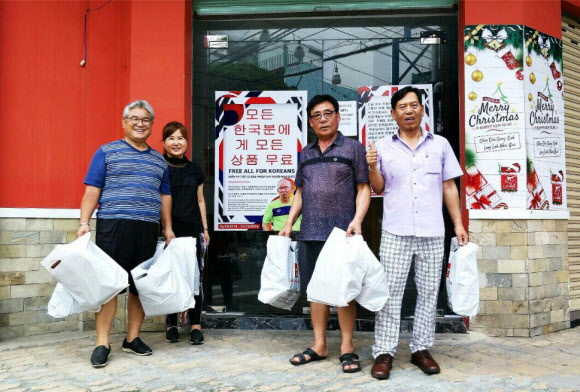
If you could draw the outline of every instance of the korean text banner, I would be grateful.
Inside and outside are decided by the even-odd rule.
[[[306,113],[307,95],[306,91],[216,91],[215,100],[216,107],[215,130],[216,141],[215,156],[215,199],[214,230],[260,230],[264,210],[276,195],[277,182],[285,178],[294,180],[302,146],[306,144]]]
[[[359,130],[359,141],[367,148],[369,140],[375,142],[385,137],[393,135],[398,129],[396,122],[392,119],[390,102],[392,94],[408,85],[392,85],[390,86],[363,86],[358,88],[358,108]],[[433,132],[433,112],[432,85],[412,85],[420,90],[422,97],[422,103],[424,107],[424,115],[421,122],[421,127],[428,132]]]
[[[358,114],[359,140],[367,149],[370,141],[375,142],[387,136],[391,136],[398,131],[398,126],[391,114],[391,98],[394,93],[409,85],[392,85],[388,86],[362,86],[358,88]],[[420,126],[428,132],[434,132],[433,117],[433,99],[432,86],[429,84],[412,85],[420,90],[421,94],[421,100],[424,107],[424,113]],[[371,195],[375,197],[383,195],[378,195],[373,191]]]

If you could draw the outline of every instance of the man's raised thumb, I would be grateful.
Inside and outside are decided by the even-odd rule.
[[[370,150],[376,150],[376,149],[373,142],[371,141],[370,140],[369,145]]]

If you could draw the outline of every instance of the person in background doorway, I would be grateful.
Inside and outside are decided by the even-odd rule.
[[[440,373],[440,367],[428,351],[434,342],[436,307],[442,271],[445,233],[442,209],[443,202],[452,218],[459,245],[466,245],[469,237],[463,226],[459,204],[458,190],[453,180],[464,173],[446,139],[428,132],[419,126],[424,112],[420,91],[411,85],[395,92],[391,99],[391,115],[399,127],[397,132],[378,141],[375,145],[372,141],[366,158],[369,167],[371,187],[378,194],[383,194],[383,211],[380,259],[385,269],[391,297],[383,309],[377,313],[375,325],[375,343],[373,347],[374,364],[371,371],[372,377],[388,380],[399,337],[401,305],[410,265],[414,259],[417,302],[414,316],[413,333],[410,345],[412,362],[427,374]]]
[[[262,227],[264,231],[280,231],[286,222],[294,197],[293,193],[294,189],[294,184],[290,179],[284,178],[277,183],[277,191],[279,196],[272,200],[268,205],[263,216]],[[292,231],[300,231],[301,215],[296,221],[292,227]]]
[[[169,172],[167,164],[160,153],[152,149],[146,142],[151,134],[154,117],[153,108],[145,100],[138,100],[130,103],[124,108],[122,122],[125,138],[101,146],[95,153],[85,179],[86,190],[81,202],[80,213],[80,224],[77,234],[78,238],[90,231],[90,219],[97,206],[96,245],[106,253],[129,273],[129,292],[127,297],[128,325],[127,335],[122,344],[122,350],[139,355],[152,355],[152,350],[138,337],[144,317],[144,312],[130,271],[142,262],[151,258],[155,253],[159,231],[160,217],[163,224],[163,234],[168,244],[174,236],[171,219],[171,208],[172,202],[169,181]],[[97,337],[91,360],[92,367],[103,367],[107,365],[111,349],[109,341],[110,330],[117,310],[117,297],[101,306],[95,317]]]
[[[368,181],[368,169],[365,159],[365,150],[361,143],[343,136],[337,129],[340,121],[339,106],[334,97],[327,95],[317,95],[306,105],[310,124],[319,138],[304,148],[301,154],[296,180],[297,191],[286,223],[279,235],[290,236],[293,224],[302,212],[301,230],[298,236],[298,257],[301,291],[305,293],[313,272],[317,258],[334,227],[345,230],[348,236],[362,233],[361,225],[370,203],[370,189]],[[326,359],[328,351],[326,343],[326,331],[329,314],[329,306],[311,301],[310,310],[314,334],[314,344],[301,353],[294,355],[289,361],[295,366]],[[353,300],[348,307],[338,307],[338,318],[342,335],[341,354],[340,359],[343,372],[350,373],[361,371],[361,364],[352,344],[356,318],[356,306]]]
[[[173,202],[171,214],[174,234],[178,237],[192,237],[196,239],[197,249],[197,260],[202,277],[203,273],[205,252],[210,240],[208,229],[205,200],[203,189],[203,184],[206,178],[199,166],[187,159],[186,154],[189,138],[187,130],[183,124],[174,121],[165,125],[162,135],[165,152],[164,157],[169,166],[169,177]],[[195,298],[195,308],[187,310],[191,325],[190,338],[190,344],[199,345],[204,343],[204,337],[201,329],[201,318],[203,302],[203,290],[201,286],[198,294]],[[166,320],[167,325],[166,336],[166,341],[172,343],[178,342],[180,338],[178,327],[178,313],[167,315]],[[200,286],[203,282],[200,277]]]

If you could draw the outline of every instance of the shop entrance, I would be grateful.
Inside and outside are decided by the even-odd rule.
[[[204,168],[208,178],[205,189],[209,215],[208,220],[213,223],[214,123],[215,110],[214,99],[215,91],[276,90],[306,90],[309,98],[317,94],[331,94],[339,101],[357,101],[357,86],[373,86],[407,84],[429,84],[433,86],[434,132],[447,137],[459,157],[459,126],[457,22],[457,15],[405,16],[392,17],[285,18],[270,20],[233,20],[213,21],[193,19],[193,103],[192,157]],[[219,232],[211,230],[211,242],[206,281],[206,302],[211,308],[251,316],[300,316],[308,312],[307,299],[301,299],[291,312],[280,310],[260,303],[257,299],[260,283],[260,272],[266,253],[267,232]],[[374,198],[363,228],[365,238],[377,255],[380,239],[380,221],[382,214],[382,199]],[[437,45],[420,45],[420,31],[445,31],[447,42]],[[415,292],[413,278],[411,273],[404,300],[403,317],[413,315]],[[438,308],[441,315],[449,313],[443,281]],[[207,48],[212,36],[228,44],[221,48]],[[360,309],[359,317],[372,319],[372,313]],[[448,238],[453,235],[453,228],[446,216]],[[308,132],[308,143],[316,138],[312,131]]]

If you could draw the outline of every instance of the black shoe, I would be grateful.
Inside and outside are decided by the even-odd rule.
[[[100,345],[95,348],[91,356],[91,365],[96,368],[100,368],[107,365],[110,354],[111,349],[104,346],[105,345]]]
[[[194,329],[193,329],[190,334],[190,344],[195,345],[200,345],[204,343],[204,337],[202,332],[200,331],[202,330]]]
[[[166,341],[170,343],[175,343],[180,341],[180,337],[179,332],[177,327],[171,327],[167,330],[166,331]]]
[[[144,356],[151,355],[152,351],[150,347],[145,344],[138,336],[130,342],[127,342],[126,337],[122,344],[122,350],[126,352],[132,352],[137,355]]]

